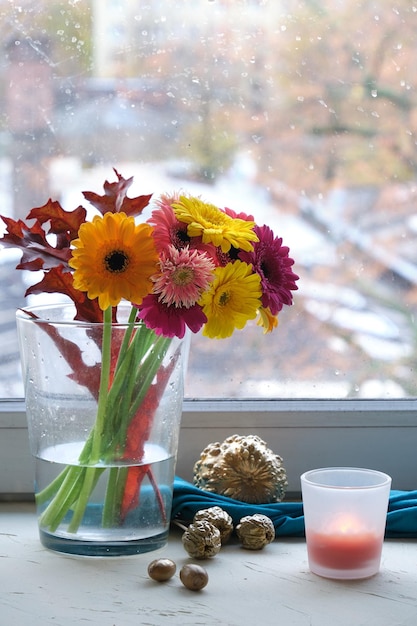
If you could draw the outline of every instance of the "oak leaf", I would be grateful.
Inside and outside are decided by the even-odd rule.
[[[103,214],[110,212],[116,213],[122,211],[129,216],[135,216],[140,215],[145,207],[149,204],[152,194],[139,196],[134,198],[128,198],[126,194],[133,181],[133,177],[125,179],[114,169],[115,174],[118,178],[118,182],[110,183],[105,180],[104,187],[105,194],[101,196],[93,192],[86,191],[82,194],[91,204]]]

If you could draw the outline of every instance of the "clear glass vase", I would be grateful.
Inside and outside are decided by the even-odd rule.
[[[167,542],[172,501],[172,494],[183,398],[183,375],[188,357],[189,341],[160,337],[136,320],[130,307],[118,311],[118,321],[110,324],[74,321],[74,308],[69,304],[18,310],[17,323],[25,388],[26,408],[31,451],[35,459],[35,493],[41,543],[54,551],[87,556],[115,556],[144,553],[160,548]]]

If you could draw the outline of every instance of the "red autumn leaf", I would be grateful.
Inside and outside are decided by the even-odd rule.
[[[83,192],[84,197],[96,208],[103,214],[110,212],[115,213],[123,211],[129,216],[133,216],[140,215],[145,207],[149,204],[152,194],[139,196],[134,198],[128,198],[126,194],[133,181],[133,177],[125,180],[114,168],[114,171],[118,178],[118,182],[112,183],[105,181],[104,186],[105,195],[101,196],[93,192],[87,191]]]
[[[27,289],[25,295],[45,293],[60,293],[67,296],[74,302],[77,312],[75,319],[81,321],[102,322],[102,312],[99,306],[97,299],[92,300],[87,297],[86,293],[79,291],[73,287],[73,276],[61,266],[53,268],[45,274],[42,280]]]
[[[99,362],[91,366],[86,364],[83,359],[83,353],[77,344],[62,336],[56,326],[49,324],[45,324],[41,327],[52,339],[58,348],[60,352],[71,368],[73,373],[69,375],[69,378],[86,387],[94,397],[97,397],[98,393],[101,372],[101,368]],[[29,310],[24,310],[25,314],[36,319],[37,317],[35,313]]]
[[[57,247],[53,246],[47,241],[45,232],[37,220],[30,228],[21,220],[15,220],[4,216],[0,216],[7,226],[7,231],[0,240],[3,245],[7,247],[20,248],[23,252],[21,260],[16,269],[22,269],[34,271],[41,269],[47,270],[51,268],[64,264],[66,265],[70,257],[71,253],[68,242],[67,247]]]
[[[72,298],[75,291],[76,291],[73,287],[73,278],[71,273],[63,270],[62,266],[52,268],[49,272],[45,273],[41,280],[27,289],[25,294],[26,296],[34,294],[47,293],[59,293],[67,295]]]
[[[77,237],[80,225],[86,220],[86,210],[81,206],[72,211],[67,211],[63,209],[59,202],[49,199],[47,203],[41,207],[33,208],[28,215],[26,219],[36,219],[41,225],[50,221],[50,227],[49,232],[58,235],[67,235],[61,241],[68,241],[67,245],[71,241]]]
[[[143,465],[141,466],[132,466],[128,468],[126,481],[124,489],[122,501],[120,509],[120,519],[123,523],[129,512],[137,507],[139,502],[139,492],[140,486],[149,469],[149,465]]]
[[[129,512],[137,507],[139,503],[139,492],[140,486],[145,476],[147,476],[149,481],[154,489],[161,516],[162,522],[166,523],[167,519],[164,501],[158,485],[155,479],[150,466],[148,465],[144,465],[140,466],[133,466],[129,467],[120,512],[120,519],[122,523],[124,522],[126,517]]]
[[[148,440],[153,418],[164,392],[177,360],[178,355],[174,355],[169,365],[165,367],[161,365],[158,370],[155,383],[150,385],[142,402],[137,412],[130,422],[128,428],[123,458],[127,459],[132,458],[142,458],[144,451],[144,444]]]
[[[178,355],[174,355],[169,365],[166,367],[161,366],[158,371],[156,382],[151,385],[148,390],[139,409],[129,424],[126,439],[123,458],[128,459],[133,457],[142,458],[144,453],[144,447],[145,443],[148,439],[154,416],[159,404],[176,362]],[[124,520],[129,512],[138,506],[140,486],[145,476],[148,475],[149,480],[153,482],[152,470],[148,465],[131,467],[128,470],[120,512],[121,520]],[[166,513],[161,499],[158,488],[154,483],[163,519]]]

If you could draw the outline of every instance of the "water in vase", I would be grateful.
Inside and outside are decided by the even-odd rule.
[[[36,494],[40,493],[65,471],[88,472],[93,478],[93,487],[84,511],[77,524],[74,527],[74,507],[70,508],[59,523],[42,523],[48,506],[55,510],[56,501],[51,505],[51,498],[37,503],[40,537],[44,546],[57,551],[81,555],[100,556],[114,556],[146,552],[157,549],[166,544],[172,503],[172,489],[176,459],[159,446],[146,444],[143,461],[139,463],[100,464],[87,468],[80,465],[77,460],[82,444],[72,443],[47,448],[42,451],[42,458],[36,457]],[[127,479],[130,486],[127,499],[124,493]],[[113,486],[111,498],[109,484]],[[82,480],[86,480],[84,473]]]

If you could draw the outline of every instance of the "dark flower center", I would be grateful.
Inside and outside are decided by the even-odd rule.
[[[127,268],[129,264],[129,258],[124,251],[120,250],[114,250],[105,256],[104,262],[107,270],[112,273],[119,273],[124,272]]]
[[[226,291],[223,291],[220,295],[219,299],[219,303],[222,307],[227,305],[230,300],[230,293]]]
[[[263,275],[267,278],[269,277],[270,273],[270,268],[268,264],[264,261],[260,264],[260,269]]]
[[[281,282],[282,278],[281,269],[280,264],[277,259],[266,258],[264,257],[259,265],[259,268],[265,279],[276,284],[277,282]]]
[[[174,246],[178,249],[180,249],[190,242],[191,239],[187,233],[186,229],[176,229],[172,232],[172,236],[171,239]]]

